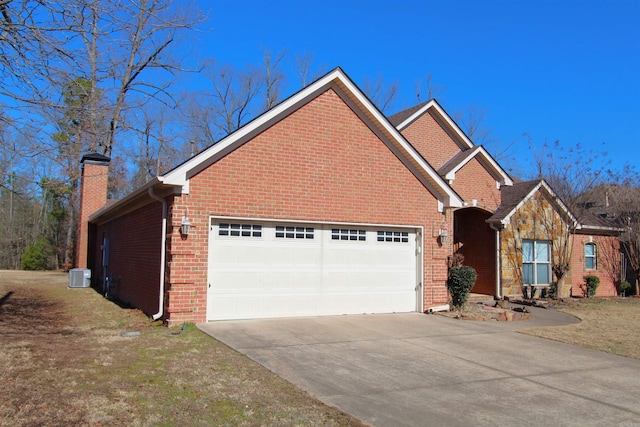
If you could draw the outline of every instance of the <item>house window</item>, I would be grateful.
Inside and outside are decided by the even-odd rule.
[[[341,240],[348,241],[346,240],[355,241],[366,241],[366,230],[348,229],[332,229],[332,233],[331,236],[332,240]]]
[[[551,271],[550,266],[550,242],[546,241],[530,240],[524,240],[522,245],[523,259],[523,284],[528,285],[546,285],[550,284]]]
[[[253,224],[245,224],[223,223],[219,223],[219,236],[246,237],[262,237],[262,226]]]
[[[587,243],[585,246],[585,251],[584,255],[585,263],[585,268],[588,270],[594,270],[597,268],[596,255],[596,245],[593,243]]]
[[[306,227],[284,226],[276,226],[275,238],[296,239],[314,239],[314,227]]]
[[[408,232],[390,231],[377,231],[377,242],[389,242],[408,243],[409,239],[408,238]]]

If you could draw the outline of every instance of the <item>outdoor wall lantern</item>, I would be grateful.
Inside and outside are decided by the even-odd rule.
[[[187,215],[186,215],[182,217],[182,219],[180,229],[180,234],[183,236],[188,236],[190,231],[191,225]]]
[[[447,243],[448,241],[449,236],[447,230],[445,229],[440,229],[439,232],[439,236],[438,236],[440,244],[443,245]]]

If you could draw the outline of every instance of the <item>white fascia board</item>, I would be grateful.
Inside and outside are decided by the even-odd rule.
[[[140,187],[111,204],[105,206],[92,214],[88,218],[90,222],[95,220],[104,214],[116,211],[122,207],[125,206],[139,198],[147,196],[149,188],[153,188],[158,184],[163,182],[156,177],[151,180]],[[177,188],[172,189],[177,192]]]
[[[572,220],[574,228],[580,228],[580,223],[574,215],[570,210],[551,188],[545,180],[541,181],[543,187],[557,204],[558,204],[568,217]]]
[[[188,181],[192,175],[202,170],[222,156],[234,150],[250,139],[313,98],[319,93],[333,87],[344,93],[362,108],[366,110],[366,114],[389,134],[410,158],[420,167],[420,173],[427,177],[438,187],[434,189],[448,206],[455,207],[462,207],[462,200],[415,150],[397,130],[388,121],[370,101],[351,81],[342,70],[338,68],[270,110],[181,165],[158,179],[165,184],[182,186],[184,194],[188,192]]]
[[[505,225],[509,224],[511,216],[523,206],[533,195],[542,185],[542,181],[540,181],[517,205],[513,208],[509,214],[504,217],[501,221],[502,224]]]
[[[475,147],[472,142],[449,115],[444,110],[437,102],[434,98],[426,104],[399,125],[397,127],[398,130],[402,130],[407,126],[429,110],[433,108],[437,113],[439,117],[449,125],[464,144],[469,148]]]
[[[229,135],[160,178],[164,184],[186,186],[193,171],[198,171],[202,170],[201,165],[208,164],[210,160],[220,153],[233,151],[238,146],[247,141],[260,131],[266,128],[279,119],[281,115],[300,104],[305,102],[313,94],[329,86],[332,81],[341,77],[342,73],[338,68],[322,78],[275,107],[269,110],[239,129]]]
[[[513,186],[513,181],[506,172],[499,164],[486,150],[483,146],[480,146],[480,153],[484,161],[488,163],[490,167],[499,178],[500,176],[500,184],[502,185]]]
[[[453,168],[453,169],[446,173],[445,178],[451,182],[451,181],[455,180],[455,176],[457,171],[458,171],[472,159],[479,152],[481,147],[477,146],[470,150],[466,157]]]
[[[554,201],[565,213],[573,223],[572,225],[574,229],[580,229],[581,225],[576,218],[568,208],[545,181],[541,180],[512,210],[507,216],[500,221],[504,225],[509,224],[511,216],[517,211],[532,197],[534,193],[540,189],[544,189],[547,193]]]
[[[341,76],[341,82],[350,93],[354,96],[357,101],[383,128],[400,146],[406,155],[408,155],[413,162],[419,166],[421,173],[426,175],[437,188],[431,188],[440,194],[438,199],[447,205],[447,207],[462,207],[463,201],[447,183],[443,179],[426,161],[402,135],[398,129],[392,125],[388,120],[371,102],[349,79]]]
[[[615,227],[600,226],[592,225],[584,225],[580,224],[575,228],[581,230],[588,231],[592,230],[597,231],[604,231],[619,232],[623,232],[625,228]]]
[[[481,157],[483,161],[487,163],[497,181],[501,185],[505,185],[509,186],[513,185],[513,182],[509,176],[495,160],[490,155],[483,146],[476,146],[469,154],[468,156],[445,175],[445,179],[450,181],[455,180],[455,174],[474,157],[479,156]]]

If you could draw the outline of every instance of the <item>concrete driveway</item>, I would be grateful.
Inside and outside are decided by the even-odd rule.
[[[569,426],[640,426],[640,407],[637,402],[640,391],[640,361],[519,334],[516,329],[572,323],[575,319],[555,312],[535,309],[532,320],[520,322],[485,322],[463,321],[419,313],[336,316],[326,317],[212,322],[199,325],[202,330],[307,391],[329,405],[335,406],[374,426],[537,426],[546,425]]]

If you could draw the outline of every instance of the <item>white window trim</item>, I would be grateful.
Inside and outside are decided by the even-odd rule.
[[[551,283],[537,283],[537,266],[539,265],[546,264],[548,267],[548,276],[550,280],[552,279],[551,262],[551,255],[552,246],[551,242],[545,240],[523,239],[523,247],[525,242],[533,242],[533,250],[534,258],[532,262],[524,262],[524,249],[523,252],[523,258],[522,262],[523,274],[523,285],[527,286],[546,287],[550,286]],[[537,250],[536,252],[536,243],[541,242],[547,243],[548,247],[548,261],[541,262],[536,259]],[[531,264],[533,267],[533,283],[524,283],[524,264]]]
[[[597,255],[598,251],[597,250],[597,246],[594,242],[589,242],[584,245],[584,260],[585,270],[590,271],[597,271],[598,264]],[[587,255],[586,250],[587,246],[592,246],[593,248],[593,255]],[[591,268],[587,267],[587,258],[592,258],[593,260],[593,268]]]

